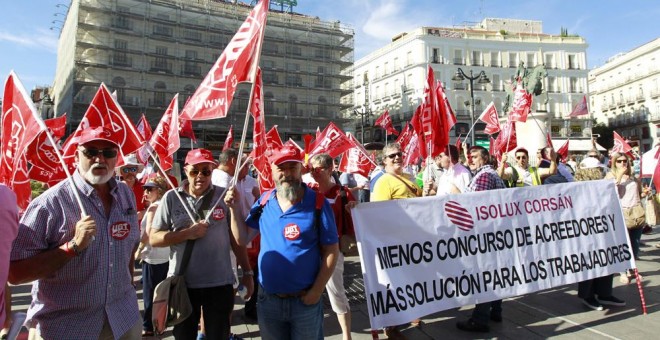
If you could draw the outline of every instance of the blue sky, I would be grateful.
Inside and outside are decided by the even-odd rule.
[[[299,0],[295,12],[319,17],[326,20],[338,20],[351,26],[356,32],[355,49],[356,60],[367,53],[388,43],[393,35],[420,26],[449,26],[466,22],[477,22],[486,17],[542,20],[544,33],[559,34],[561,27],[567,27],[569,34],[578,34],[586,38],[588,44],[587,57],[589,69],[601,65],[610,57],[618,53],[628,51],[660,36],[660,2],[637,0],[620,1],[566,0],[531,1],[461,0],[340,0],[325,1],[315,0]],[[3,10],[3,18],[0,22],[0,78],[4,80],[13,68],[29,91],[35,86],[52,84],[55,71],[58,31],[49,28],[60,28],[66,8],[57,4],[68,4],[68,0],[0,0]]]

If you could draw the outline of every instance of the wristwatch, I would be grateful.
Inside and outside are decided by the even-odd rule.
[[[247,271],[243,271],[243,276],[254,276],[254,272],[251,270]]]
[[[79,250],[78,246],[74,240],[70,240],[70,241],[63,244],[64,248],[60,247],[65,252],[68,257],[75,257],[80,255],[81,253],[80,248]]]

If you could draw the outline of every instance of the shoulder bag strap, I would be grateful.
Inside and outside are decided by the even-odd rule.
[[[417,188],[411,186],[405,181],[397,175],[393,174],[389,174],[392,176],[396,178],[400,181],[412,192],[417,196]]]
[[[190,260],[195,241],[196,240],[187,240],[182,259],[181,264],[177,273],[177,275],[184,275],[187,269],[187,266]],[[208,209],[210,206],[215,193],[215,188],[205,196],[199,209],[197,210],[198,216],[204,216],[204,210]]]

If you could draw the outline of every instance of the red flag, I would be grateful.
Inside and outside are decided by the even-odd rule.
[[[561,146],[559,148],[556,152],[561,157],[561,161],[564,162],[567,160],[569,151],[569,145],[570,139],[567,139],[565,143]]]
[[[140,119],[136,127],[136,129],[141,136],[144,141],[146,141],[150,140],[153,133],[152,129],[146,118],[144,114],[142,114]]]
[[[511,107],[511,111],[509,114],[509,120],[514,121],[526,122],[527,116],[530,111],[532,103],[532,94],[528,93],[522,86],[521,82],[519,82],[514,92],[514,96],[513,103]]]
[[[31,194],[26,153],[27,148],[39,134],[47,129],[19,79],[12,70],[5,83],[1,115],[2,130],[0,141],[0,182],[12,189],[16,195],[20,210],[24,210],[29,203]]]
[[[330,122],[326,128],[322,132],[320,136],[311,143],[308,155],[310,158],[316,154],[327,153],[333,158],[336,158],[352,146],[348,138],[342,130],[337,127],[334,123]]]
[[[126,115],[116,100],[111,95],[106,86],[102,83],[99,88],[83,118],[79,125],[72,135],[66,140],[63,147],[65,160],[69,164],[73,163],[73,158],[77,147],[80,134],[84,129],[89,128],[103,127],[111,133],[111,139],[117,141],[120,146],[122,154],[127,155],[136,151],[142,146],[142,140],[134,125]]]
[[[429,148],[431,153],[429,157],[434,157],[444,151],[449,142],[448,126],[446,113],[441,110],[437,96],[436,85],[433,68],[429,64],[428,68],[427,79],[424,90],[424,99],[421,108],[420,114],[418,117],[417,128],[420,144],[424,149]],[[425,158],[426,156],[426,150],[421,152]],[[418,127],[421,128],[421,135],[419,132]]]
[[[280,137],[277,127],[277,125],[275,125],[266,133],[266,137],[267,145],[270,148],[277,149],[284,145]]]
[[[575,117],[588,114],[588,106],[586,96],[586,94],[579,103],[575,106],[573,110],[569,115],[569,117]]]
[[[462,145],[460,137],[461,136],[457,137],[455,144],[455,146],[457,149],[460,155],[462,152]]]
[[[411,126],[411,124],[406,124],[401,133],[398,137],[396,141],[400,146],[403,154],[404,164],[405,165],[415,164],[417,160],[420,156],[419,143],[418,135]]]
[[[500,159],[499,146],[498,144],[497,146],[497,140],[495,139],[491,136],[489,136],[490,140],[489,149],[489,153],[490,155],[495,157],[499,160]]]
[[[386,132],[388,135],[392,134],[397,135],[399,134],[397,130],[393,127],[391,118],[389,115],[389,111],[387,110],[375,121],[374,126],[379,126],[386,130]]]
[[[494,104],[495,103],[491,101],[491,102],[482,113],[478,119],[482,121],[487,124],[484,129],[484,133],[491,135],[496,133],[500,131],[501,127],[499,121],[498,114]]]
[[[375,167],[369,156],[367,151],[363,147],[352,135],[348,135],[349,140],[353,146],[342,154],[342,157],[339,166],[339,170],[348,173],[357,173],[368,178],[370,171]]]
[[[254,83],[256,74],[251,74],[259,61],[259,52],[263,37],[269,5],[269,0],[261,0],[252,10],[200,85],[185,106],[181,115],[186,119],[195,120],[205,120],[225,117],[230,106],[238,83],[246,81]]]
[[[228,149],[232,148],[234,142],[233,131],[233,125],[230,125],[230,129],[229,130],[225,141],[222,150],[224,151]]]
[[[178,94],[176,94],[171,101],[155,130],[153,135],[149,142],[149,144],[156,154],[159,160],[160,168],[164,171],[171,170],[173,163],[173,155],[180,147],[179,127]]]
[[[318,125],[316,130],[315,137],[315,138],[319,138],[319,137],[321,133],[320,128]]]
[[[143,113],[136,127],[136,129],[140,134],[145,141],[149,141],[153,133],[150,124]],[[146,165],[149,159],[149,149],[151,149],[150,143],[146,143],[136,152],[138,161]]]
[[[517,137],[516,133],[515,122],[511,121],[507,121],[502,125],[502,129],[498,136],[496,140],[496,144],[498,147],[498,151],[502,154],[511,151],[517,147]]]
[[[45,182],[51,181],[50,177],[54,173],[57,168],[61,168],[61,163],[57,155],[55,148],[61,151],[60,145],[52,145],[47,136],[46,131],[42,131],[33,141],[28,147],[26,152],[27,160],[32,166],[29,172],[29,178]],[[66,125],[66,115],[46,120],[44,122],[56,143],[63,135]],[[52,179],[53,180],[60,180],[64,178]],[[63,176],[65,172],[61,172]]]
[[[552,139],[551,136],[550,132],[547,132],[546,135],[546,146],[549,147],[553,147]]]
[[[625,153],[631,152],[632,148],[618,133],[614,131],[613,133],[614,141],[614,145],[612,148],[612,152]]]
[[[656,166],[654,170],[653,179],[653,185],[655,186],[656,192],[660,186],[660,162],[656,162]]]
[[[264,154],[268,146],[267,141],[265,127],[265,116],[263,98],[263,91],[261,69],[258,67],[255,82],[255,88],[253,93],[251,113],[254,119],[253,130],[253,151],[255,155],[255,158]]]
[[[267,159],[266,154],[256,157],[253,161],[253,165],[258,174],[258,181],[260,188],[260,192],[262,193],[271,189],[275,188],[275,184],[272,178],[271,166]]]
[[[438,80],[436,87],[436,93],[439,103],[441,111],[445,112],[447,118],[447,123],[446,130],[448,131],[456,124],[457,120],[454,112],[445,93],[445,89],[442,85],[442,82]],[[442,107],[444,103],[444,108]]]
[[[179,136],[181,137],[190,138],[195,144],[197,141],[192,126],[192,122],[191,120],[183,119],[180,115],[179,120]]]

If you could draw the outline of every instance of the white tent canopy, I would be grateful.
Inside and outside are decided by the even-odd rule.
[[[583,152],[585,153],[592,149],[593,147],[592,141],[590,139],[584,140],[586,139],[571,139],[569,143],[569,152]],[[553,148],[556,150],[562,146],[565,143],[566,139],[552,139]],[[597,150],[601,151],[605,151],[606,149],[597,143],[596,144]]]

